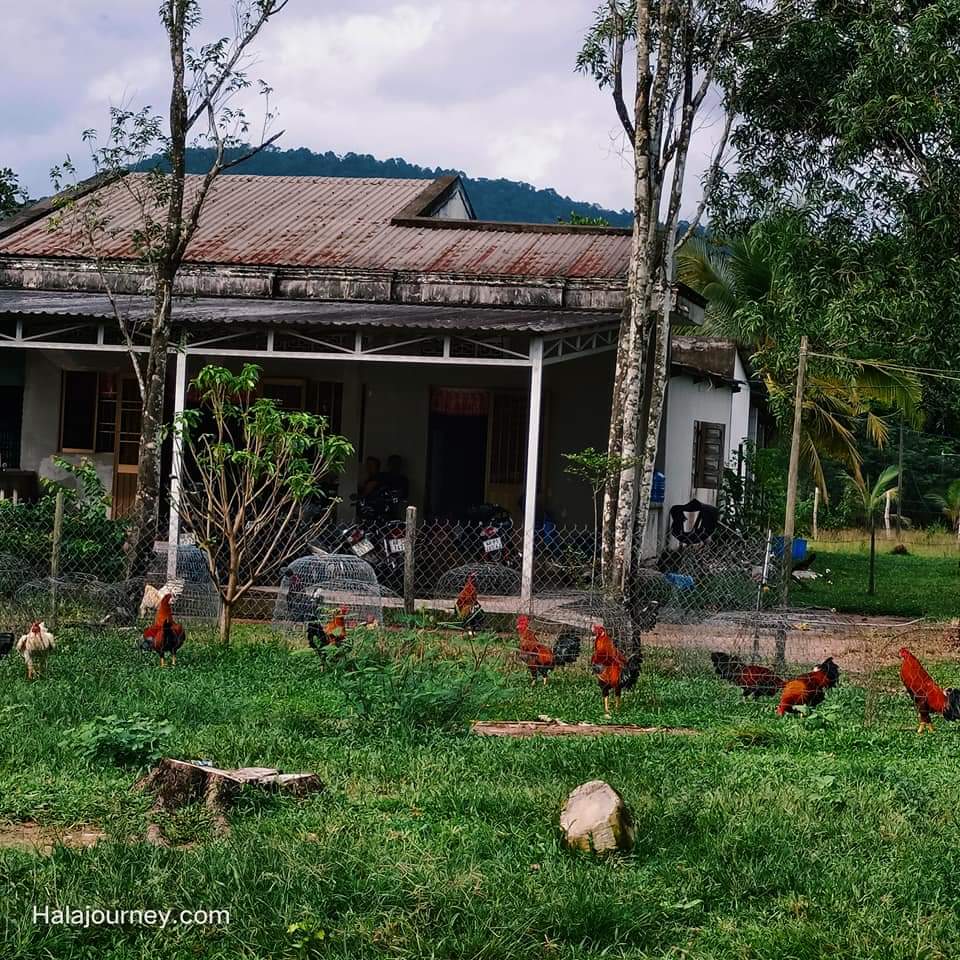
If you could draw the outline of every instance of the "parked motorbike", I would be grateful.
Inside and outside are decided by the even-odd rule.
[[[508,511],[496,504],[484,503],[470,509],[460,530],[460,547],[469,559],[478,559],[491,563],[515,565],[516,555],[512,542],[513,520]]]
[[[351,496],[351,502],[355,505],[356,520],[333,526],[329,536],[320,544],[311,548],[317,553],[351,554],[368,562],[374,569],[380,582],[395,590],[402,582],[406,542],[404,524],[395,519],[401,500],[393,491],[385,490],[366,497]]]

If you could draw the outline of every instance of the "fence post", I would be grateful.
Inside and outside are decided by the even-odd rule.
[[[56,494],[54,524],[53,528],[50,572],[51,582],[51,617],[50,630],[56,630],[57,625],[58,595],[58,581],[60,570],[60,561],[64,502],[63,489]]]
[[[415,591],[414,587],[415,559],[415,548],[417,517],[417,510],[415,506],[408,506],[406,512],[404,567],[403,592],[405,613],[412,615],[415,611]]]

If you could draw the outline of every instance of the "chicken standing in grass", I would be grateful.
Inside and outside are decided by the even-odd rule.
[[[176,666],[176,656],[185,641],[186,635],[184,627],[173,619],[171,607],[171,595],[167,594],[161,598],[153,624],[144,630],[141,648],[146,651],[154,651],[160,656],[160,667],[166,666],[166,657],[170,656],[171,666]]]
[[[339,646],[346,640],[347,630],[345,617],[349,611],[348,606],[341,606],[336,613],[330,620],[323,624],[318,621],[311,622],[307,626],[307,637],[310,647],[318,653],[325,647],[330,645]]]
[[[519,647],[520,657],[530,672],[532,684],[540,678],[545,686],[549,674],[553,669],[574,663],[579,655],[581,642],[579,635],[571,632],[561,633],[552,647],[541,643],[530,626],[527,615],[520,615],[516,624],[520,642]]]
[[[45,670],[47,658],[52,651],[56,649],[55,637],[47,630],[45,625],[42,621],[33,623],[28,632],[20,637],[16,646],[17,651],[23,656],[26,665],[28,681],[34,679]]]
[[[591,666],[600,687],[603,700],[605,715],[610,716],[609,697],[612,692],[616,696],[617,709],[622,705],[622,692],[633,687],[639,679],[643,658],[641,649],[637,647],[629,655],[620,650],[609,635],[603,625],[595,624],[592,629],[594,636],[594,651],[591,661]]]
[[[784,687],[786,681],[778,676],[772,669],[758,664],[747,664],[736,657],[721,651],[713,651],[710,656],[715,670],[719,677],[741,688],[744,697],[752,696],[756,699],[762,696],[773,696]]]
[[[168,595],[174,600],[181,595],[184,589],[184,580],[180,578],[173,578],[158,588],[146,583],[141,601],[139,613],[140,619],[144,618],[149,610],[157,610],[163,597]]]
[[[931,713],[941,714],[948,721],[960,720],[960,688],[941,688],[927,672],[919,661],[907,648],[903,647],[898,651],[902,661],[900,672],[900,677],[918,712],[919,718],[918,733],[933,732]]]
[[[776,712],[782,717],[785,713],[793,713],[798,706],[816,707],[823,701],[827,690],[835,686],[839,677],[839,669],[832,658],[827,658],[812,671],[789,680],[783,685],[781,699]]]
[[[476,575],[473,571],[467,575],[465,583],[455,601],[454,610],[454,621],[456,625],[468,629],[478,626],[482,615],[482,609],[479,602],[476,581]]]

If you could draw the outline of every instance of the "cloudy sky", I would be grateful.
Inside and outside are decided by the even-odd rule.
[[[609,95],[572,70],[576,54],[597,0],[294,0],[258,39],[251,75],[264,78],[274,87],[273,102],[279,114],[275,128],[286,130],[280,146],[397,156],[425,165],[459,168],[474,176],[520,179],[613,208],[630,207],[630,169]],[[34,197],[50,192],[49,168],[69,154],[79,162],[89,153],[80,136],[88,128],[106,129],[109,104],[163,107],[168,71],[156,0],[32,0],[4,11],[4,96],[0,102],[0,166],[12,166]],[[232,0],[203,0],[209,20],[197,35],[202,42],[225,32]],[[711,138],[709,129],[699,136],[688,183],[694,185]]]

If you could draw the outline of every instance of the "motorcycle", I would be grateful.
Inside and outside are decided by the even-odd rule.
[[[469,510],[460,532],[460,546],[469,559],[479,559],[491,563],[514,565],[516,558],[512,543],[513,519],[507,510],[495,504],[484,503]]]
[[[333,528],[331,536],[319,547],[315,546],[311,548],[314,553],[350,554],[364,560],[374,568],[380,582],[394,589],[402,582],[406,545],[404,524],[394,519],[401,500],[393,491],[382,491],[367,497],[352,496],[351,500],[356,506],[356,520]]]

